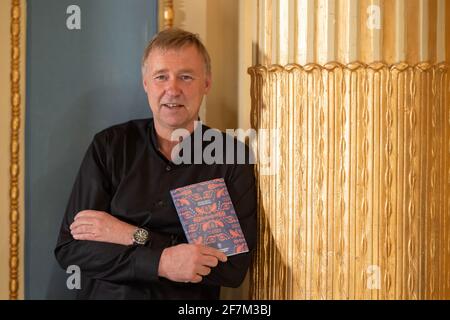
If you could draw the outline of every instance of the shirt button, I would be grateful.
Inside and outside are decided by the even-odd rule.
[[[171,169],[172,169],[170,165],[167,165],[166,167],[166,171],[171,171]]]
[[[164,204],[165,203],[161,200],[157,202],[157,206],[162,207]]]

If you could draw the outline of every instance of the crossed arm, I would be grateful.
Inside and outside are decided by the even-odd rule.
[[[119,283],[159,281],[159,276],[178,282],[200,282],[207,285],[238,287],[244,278],[251,260],[251,253],[244,253],[227,258],[222,252],[208,247],[189,244],[174,245],[170,235],[154,231],[150,232],[150,243],[144,246],[132,245],[132,235],[136,227],[118,219],[110,213],[111,203],[115,190],[112,184],[107,147],[107,136],[97,135],[87,152],[81,166],[70,197],[55,250],[55,255],[62,268],[66,269],[69,265],[76,264],[82,269],[86,277]],[[235,209],[240,215],[241,226],[251,251],[256,245],[256,193],[252,167],[239,167],[230,177],[230,194],[233,193]],[[99,211],[86,210],[92,207]]]
[[[158,275],[177,282],[188,282],[197,283],[202,281],[203,277],[209,275],[212,268],[216,267],[219,262],[226,262],[227,258],[225,254],[218,250],[206,246],[187,244],[180,244],[175,246],[169,247],[163,250],[159,263]],[[122,221],[104,211],[84,210],[75,215],[74,221],[70,226],[70,232],[75,240],[85,240],[111,243],[128,246],[133,244],[132,236],[137,227]]]

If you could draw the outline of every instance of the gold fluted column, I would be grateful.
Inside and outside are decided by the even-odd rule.
[[[258,64],[251,68],[252,126],[259,129],[278,130],[278,143],[259,139],[258,149],[270,150],[278,162],[277,174],[269,175],[260,162],[257,166],[259,193],[259,240],[251,275],[251,297],[259,299],[450,299],[450,131],[450,82],[449,78],[450,6],[446,1],[434,0],[289,1],[259,0],[258,5]]]

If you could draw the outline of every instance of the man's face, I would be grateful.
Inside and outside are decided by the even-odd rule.
[[[185,128],[191,131],[193,130],[194,121],[197,120],[200,107],[203,97],[209,90],[211,82],[210,76],[206,74],[204,59],[194,45],[190,45],[177,49],[171,49],[164,51],[160,49],[155,49],[148,55],[146,66],[143,77],[143,83],[153,115],[156,128],[163,128],[170,129]]]

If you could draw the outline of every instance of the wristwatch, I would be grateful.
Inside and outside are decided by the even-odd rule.
[[[142,228],[137,228],[133,234],[133,242],[134,244],[143,245],[149,240],[149,232],[146,230]]]

